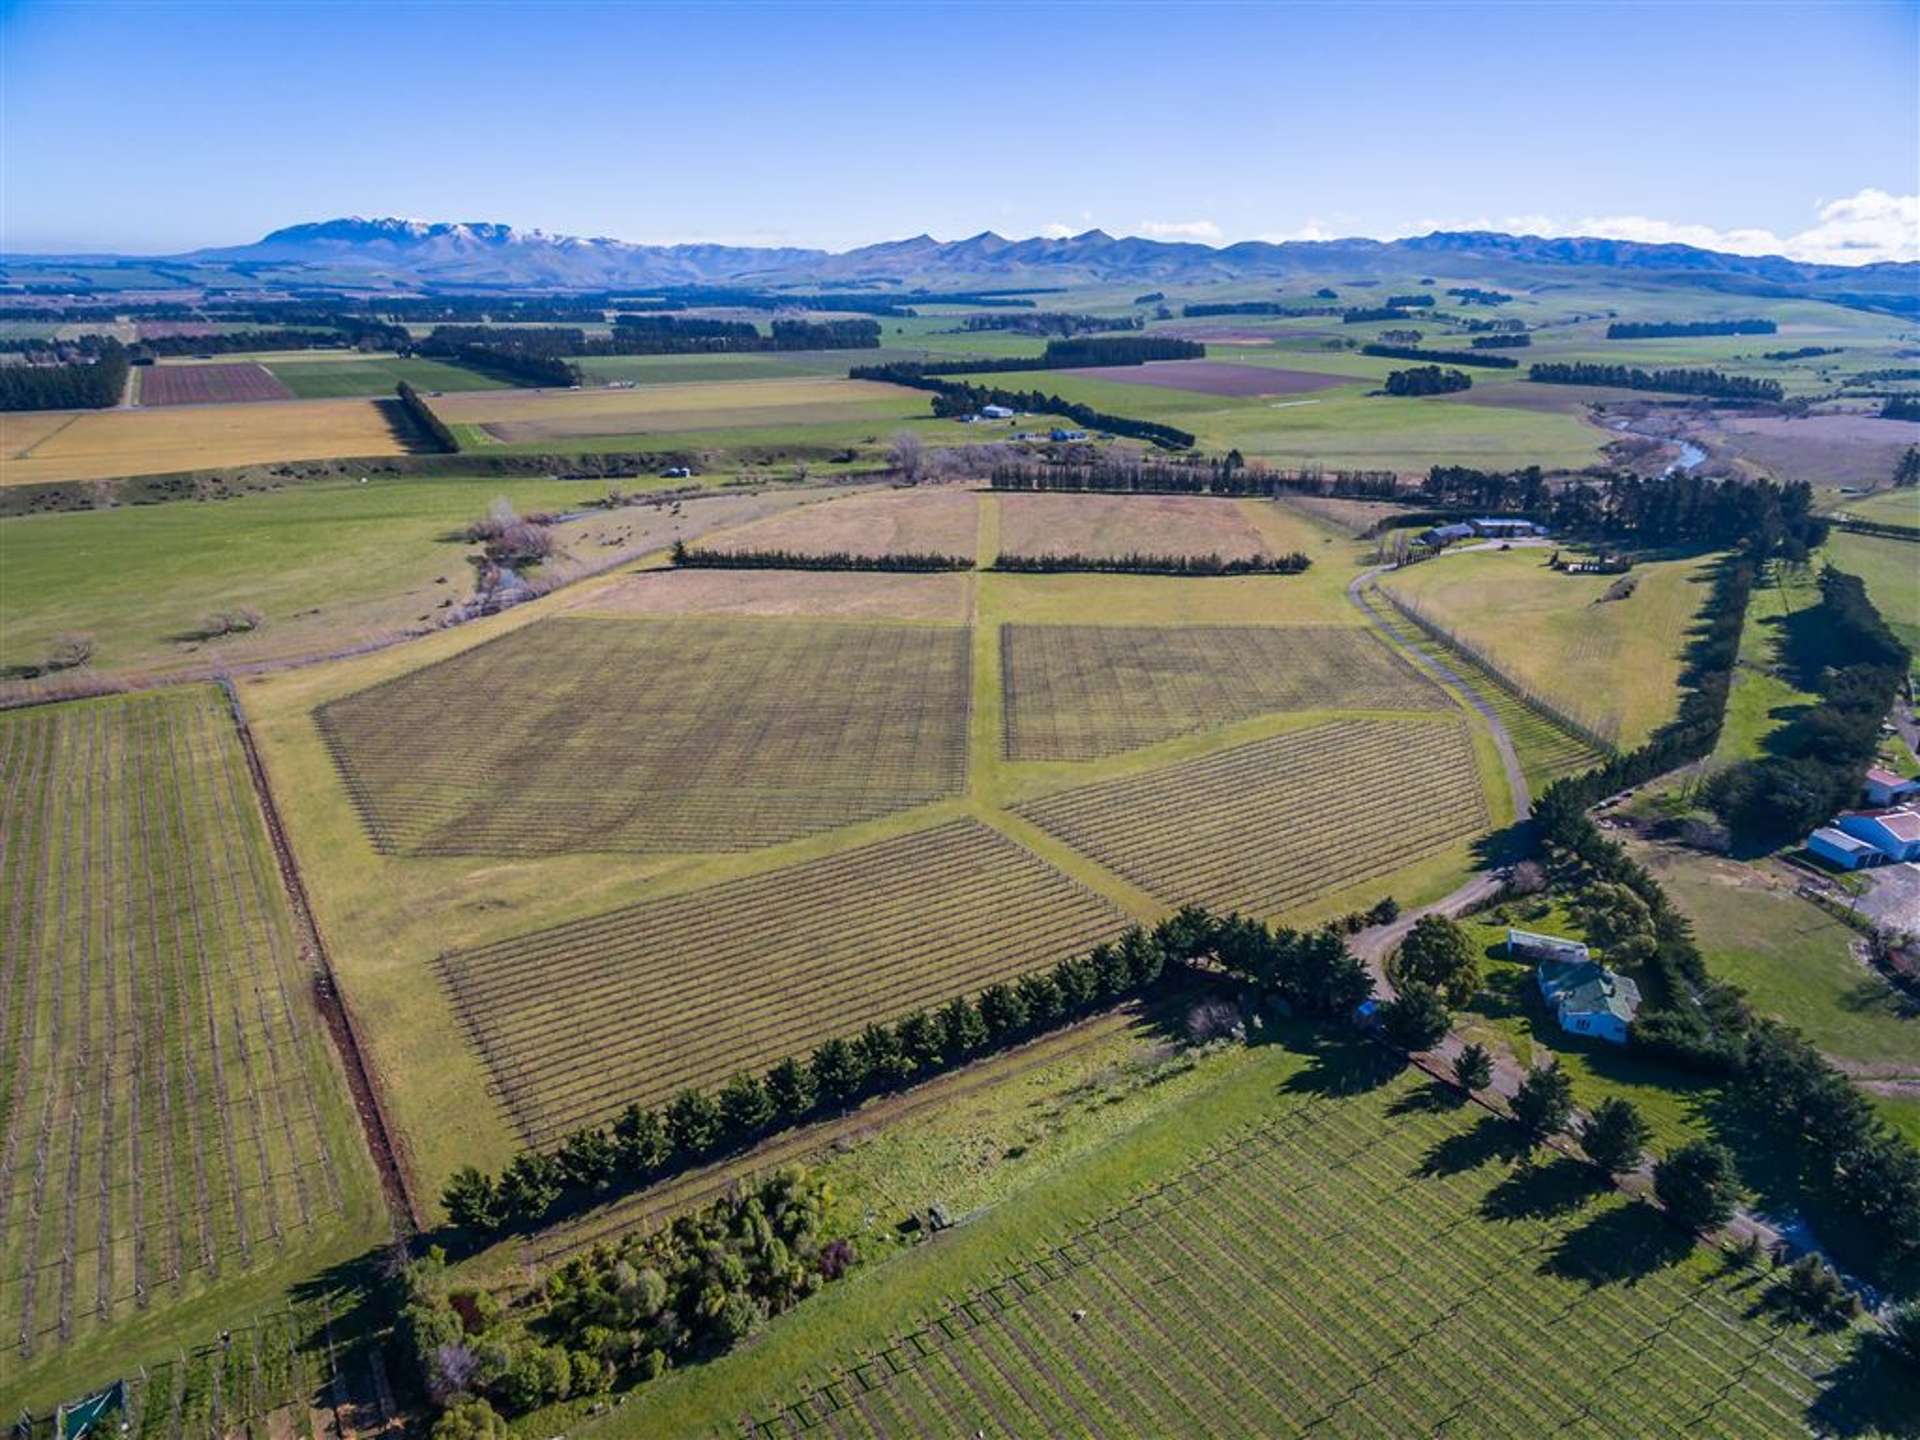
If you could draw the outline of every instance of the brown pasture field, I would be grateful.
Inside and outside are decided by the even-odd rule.
[[[90,412],[66,410],[53,411],[0,412],[0,454],[10,460],[22,458],[52,435]]]
[[[1113,558],[1136,553],[1199,555],[1214,553],[1227,558],[1262,558],[1272,553],[1246,510],[1237,500],[1194,496],[1128,496],[1009,493],[995,497],[1000,513],[1000,551],[1009,555],[1081,554]]]
[[[158,365],[141,368],[138,395],[141,406],[236,403],[295,399],[293,392],[262,365],[254,362],[187,365]]]
[[[968,619],[971,591],[970,577],[957,573],[907,574],[738,570],[652,570],[627,576],[567,607],[581,614],[620,616],[670,616],[685,615],[795,617],[835,619],[887,619],[962,624]]]
[[[223,327],[212,322],[202,321],[141,321],[136,323],[136,331],[139,339],[144,340],[187,337],[200,338],[222,333]]]
[[[1906,447],[1920,444],[1920,423],[1888,420],[1866,415],[1834,414],[1800,418],[1731,416],[1720,418],[1701,438],[1716,454],[1732,456],[1781,480],[1807,479],[1819,487],[1887,482]]]
[[[1272,395],[1302,394],[1357,384],[1356,377],[1208,360],[1152,361],[1138,366],[1094,367],[1071,369],[1063,373],[1119,384],[1157,387],[1225,397],[1243,398]]]
[[[977,548],[978,496],[972,491],[926,488],[861,494],[817,502],[708,539],[707,548],[724,551],[781,549],[809,554],[844,552],[863,555],[914,553],[972,556]]]
[[[408,454],[408,428],[392,401],[332,400],[84,411],[34,445],[30,455],[6,461],[0,483],[19,484],[99,479],[305,459]],[[10,424],[6,430],[8,452],[16,450]]]

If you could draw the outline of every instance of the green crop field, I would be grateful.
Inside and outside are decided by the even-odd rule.
[[[1490,819],[1472,745],[1461,723],[1436,719],[1425,721],[1346,720],[1320,724],[1129,778],[1098,782],[1016,806],[1015,812],[1168,904],[1191,903],[1264,917],[1282,914],[1358,882],[1392,873],[1485,830]],[[1395,774],[1420,776],[1413,787],[1388,782]]]
[[[296,934],[231,719],[217,690],[201,687],[23,711],[0,718],[0,781],[6,796],[5,886],[0,918],[9,963],[0,974],[0,1018],[9,1062],[0,1068],[0,1310],[6,1356],[0,1377],[58,1375],[66,1346],[94,1359],[131,1344],[158,1345],[219,1305],[257,1305],[291,1280],[379,1238],[381,1210],[365,1150],[312,995],[317,976]]]
[[[568,851],[724,851],[772,844],[924,804],[962,789],[966,776],[970,638],[965,627],[808,624],[734,620],[560,618],[539,624],[324,706],[317,715],[342,777],[378,847],[394,855],[553,854]]]
[[[656,1106],[684,1087],[716,1087],[735,1072],[758,1074],[786,1055],[806,1056],[821,1040],[1040,969],[1118,934],[1124,914],[994,830],[965,819],[795,866],[588,918],[440,958],[440,968],[461,1021],[486,1061],[494,1089],[529,1144],[549,1145],[580,1124],[605,1122],[631,1102]]]
[[[1846,1338],[1786,1328],[1755,1308],[1764,1278],[1711,1265],[1649,1209],[1624,1201],[1565,1158],[1515,1166],[1508,1123],[1436,1095],[1406,1075],[1355,1095],[1299,1088],[1250,1125],[1043,1246],[997,1260],[890,1332],[843,1322],[840,1354],[784,1343],[759,1363],[779,1376],[740,1419],[708,1420],[709,1433],[880,1435],[920,1434],[1487,1435],[1700,1433],[1744,1437],[1805,1434],[1811,1426],[1857,1434],[1893,1406],[1898,1379],[1852,1379]],[[669,1415],[676,1424],[713,1412],[720,1386],[692,1376],[659,1412],[646,1404],[587,1433],[623,1434]],[[838,1321],[861,1297],[835,1296]]]
[[[1008,625],[1001,631],[1006,756],[1014,760],[1084,760],[1101,758],[1271,712],[1300,709],[1439,709],[1449,704],[1443,692],[1373,636],[1358,628],[1323,626],[1126,626]]]
[[[479,390],[509,388],[508,383],[460,366],[427,359],[366,356],[352,360],[316,362],[291,359],[267,360],[266,367],[300,399],[391,395],[402,380],[422,392]]]
[[[1456,553],[1383,576],[1380,585],[1471,647],[1521,687],[1538,694],[1577,723],[1623,747],[1635,746],[1674,713],[1688,632],[1707,597],[1711,561],[1696,559],[1655,561],[1635,565],[1633,593],[1623,599],[1603,599],[1619,576],[1563,574],[1547,568],[1548,551],[1536,547]]]

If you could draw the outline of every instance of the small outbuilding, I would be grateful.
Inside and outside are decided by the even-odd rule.
[[[1000,405],[990,404],[982,407],[979,413],[983,419],[997,420],[1012,419],[1015,413],[1012,408]]]
[[[1814,855],[1842,869],[1851,870],[1885,862],[1885,858],[1873,844],[1832,827],[1822,827],[1812,832],[1806,843],[1807,850]]]
[[[1920,779],[1903,777],[1883,767],[1875,765],[1867,770],[1863,782],[1864,801],[1867,806],[1874,808],[1886,808],[1920,795]]]
[[[1530,537],[1541,533],[1541,527],[1531,520],[1511,517],[1485,517],[1468,522],[1475,535],[1494,538]]]
[[[1417,537],[1417,542],[1428,547],[1438,548],[1458,540],[1472,538],[1476,533],[1472,525],[1462,522],[1457,522],[1430,528]]]
[[[1589,1035],[1617,1044],[1625,1044],[1642,998],[1635,982],[1590,959],[1579,961],[1544,960],[1537,969],[1537,979],[1543,998],[1554,1011],[1562,1028],[1571,1033]]]
[[[1507,933],[1506,950],[1509,957],[1534,962],[1582,963],[1590,959],[1589,946],[1574,940],[1510,927]]]

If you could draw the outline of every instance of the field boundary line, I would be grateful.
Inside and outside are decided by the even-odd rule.
[[[227,676],[217,681],[224,695],[280,872],[298,934],[320,967],[315,994],[329,1033],[334,1037],[397,1233],[401,1237],[427,1228],[394,1138],[397,1133],[386,1111],[358,1029],[317,924],[297,862],[272,793],[268,776],[237,690]]]

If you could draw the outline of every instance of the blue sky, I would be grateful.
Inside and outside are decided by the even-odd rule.
[[[1209,240],[1394,234],[1460,225],[1665,238],[1854,261],[1913,251],[1920,237],[1920,2],[1845,4],[969,4],[61,4],[0,0],[0,239],[7,250],[98,249],[151,254],[247,240],[281,224],[347,214],[486,220],[623,239],[849,246],[922,232],[951,239],[989,228],[1014,236],[1088,228]]]

